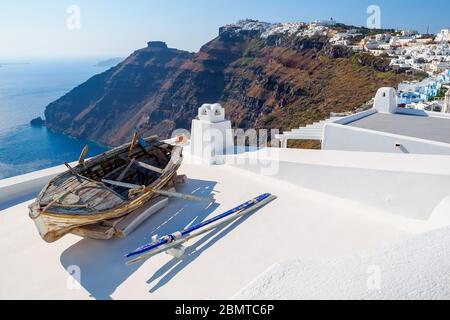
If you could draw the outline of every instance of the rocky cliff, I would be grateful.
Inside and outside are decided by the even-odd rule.
[[[156,134],[167,138],[173,130],[179,128],[189,129],[191,120],[196,116],[197,109],[201,104],[219,102],[223,104],[235,127],[244,128],[273,128],[288,129],[328,117],[331,112],[352,111],[370,99],[380,86],[395,86],[407,76],[366,63],[359,57],[343,47],[331,47],[325,34],[303,34],[304,24],[298,24],[285,28],[255,21],[244,25],[236,24],[221,28],[219,36],[203,46],[197,54],[169,48],[162,42],[149,42],[147,47],[135,52],[117,66],[90,79],[48,106],[45,112],[46,124],[51,130],[109,145],[116,145],[129,140],[135,127],[144,134]]]

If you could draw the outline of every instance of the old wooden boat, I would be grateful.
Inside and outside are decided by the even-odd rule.
[[[177,170],[182,163],[182,148],[159,141],[157,137],[142,139],[135,134],[133,141],[88,160],[84,161],[87,149],[83,151],[77,166],[72,168],[67,163],[68,170],[52,179],[44,188],[30,208],[30,216],[34,221],[41,236],[46,242],[54,242],[73,230],[81,227],[94,225],[102,221],[123,217],[142,207],[162,192],[165,187],[175,179]]]

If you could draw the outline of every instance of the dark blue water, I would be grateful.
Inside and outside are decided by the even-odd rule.
[[[102,59],[85,59],[81,60],[33,61],[27,64],[2,65],[0,69],[0,179],[18,175],[61,164],[65,161],[75,161],[85,145],[89,145],[89,157],[103,152],[108,149],[93,142],[77,140],[60,134],[55,134],[44,128],[31,127],[28,122],[34,118],[43,115],[46,106],[92,76],[107,69],[93,66]],[[6,61],[0,61],[1,64]]]
[[[85,145],[89,145],[88,157],[104,152],[106,148],[92,142],[74,139],[63,135],[53,133],[45,128],[33,127],[27,125],[23,125],[0,135],[0,178],[4,178],[21,174],[61,164],[65,161],[76,161]]]

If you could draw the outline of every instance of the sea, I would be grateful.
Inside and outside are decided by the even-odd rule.
[[[103,59],[61,59],[59,60],[41,60],[21,62],[13,61],[0,61],[0,179],[15,176],[77,160],[81,151],[85,145],[89,146],[88,156],[94,156],[107,150],[108,148],[91,141],[78,140],[64,135],[52,132],[44,127],[33,127],[29,124],[30,120],[40,116],[44,118],[45,107],[94,75],[103,72],[111,67],[100,63]]]

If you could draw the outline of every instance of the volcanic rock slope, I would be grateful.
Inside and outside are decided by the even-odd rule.
[[[330,47],[326,34],[305,36],[297,31],[307,27],[300,24],[294,25],[296,32],[292,32],[292,26],[282,27],[253,21],[249,26],[248,21],[243,24],[228,25],[220,29],[219,36],[203,46],[197,54],[170,48],[163,42],[149,42],[146,48],[136,51],[116,67],[93,77],[46,107],[46,126],[55,132],[59,132],[78,138],[83,138],[114,146],[130,140],[132,133],[136,128],[144,135],[157,134],[164,138],[169,137],[173,129],[190,129],[191,120],[195,117],[199,106],[204,103],[222,103],[235,128],[273,128],[285,130],[326,118],[332,112],[353,111],[372,98],[379,87],[396,85],[408,77],[391,71],[382,71],[375,66],[362,63],[362,58],[343,47]]]

